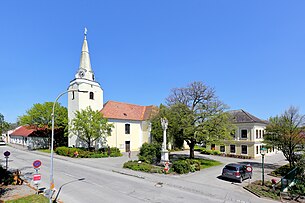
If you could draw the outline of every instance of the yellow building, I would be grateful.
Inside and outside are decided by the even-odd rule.
[[[143,106],[112,101],[108,101],[104,106],[101,112],[105,118],[108,118],[108,122],[113,124],[114,128],[112,129],[111,136],[107,138],[107,144],[118,148],[122,151],[128,152],[129,150],[134,151],[138,151],[142,144],[146,142],[151,142],[150,128],[150,124],[149,119],[156,107],[152,106]]]
[[[238,155],[245,156],[253,158],[260,156],[260,150],[263,145],[263,139],[267,122],[267,121],[258,118],[243,110],[234,110],[227,112],[232,114],[233,122],[236,126],[235,134],[232,135],[232,140],[224,140],[221,145],[213,144],[207,146],[207,149],[218,150],[222,153],[232,155]],[[268,152],[275,151],[273,150],[269,150]]]

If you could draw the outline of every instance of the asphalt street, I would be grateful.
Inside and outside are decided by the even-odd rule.
[[[133,171],[122,168],[123,163],[129,160],[128,156],[113,158],[87,159],[79,159],[59,156],[55,155],[54,160],[54,173],[55,187],[57,191],[64,184],[60,193],[59,198],[66,203],[89,202],[175,202],[223,202],[227,203],[232,202],[256,203],[261,202],[275,202],[270,200],[260,199],[242,188],[242,186],[249,183],[245,181],[241,184],[232,182],[219,178],[223,165],[229,163],[236,162],[241,162],[245,160],[214,156],[202,155],[208,158],[217,159],[223,163],[222,165],[202,170],[199,172],[182,175],[151,174]],[[9,163],[9,168],[19,168],[30,182],[35,171],[32,165],[33,161],[39,159],[42,163],[40,170],[42,177],[40,188],[49,188],[50,176],[50,159],[49,154],[35,151],[20,150],[20,149],[7,146],[0,146],[0,154],[7,150],[11,152]],[[266,157],[266,173],[276,166],[285,164],[285,160],[280,153],[275,155]],[[261,178],[260,159],[255,160],[250,160],[254,168],[254,180]],[[136,153],[133,153],[131,159],[136,159]],[[82,181],[76,181],[81,178],[86,178]],[[1,165],[5,164],[4,157]],[[266,174],[266,180],[270,179]]]

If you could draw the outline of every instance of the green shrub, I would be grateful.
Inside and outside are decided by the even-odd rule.
[[[213,151],[211,150],[207,150],[209,149],[202,148],[200,153],[203,154],[209,155],[213,154]]]
[[[191,172],[200,171],[201,162],[197,159],[188,159],[186,160],[190,165],[190,170]]]
[[[157,144],[151,144],[145,143],[141,146],[140,151],[138,156],[139,158],[139,160],[148,163],[153,163],[159,160],[160,160],[161,154],[161,146]]]
[[[127,168],[138,171],[150,172],[152,168],[153,167],[149,164],[144,162],[138,163],[138,161],[129,161],[125,163],[124,163],[123,167],[126,168]]]
[[[199,151],[200,153],[202,149],[206,149],[200,146],[196,145],[194,147],[194,151]]]
[[[213,155],[220,155],[221,153],[221,152],[217,150],[214,150],[212,151]]]
[[[8,185],[12,184],[14,180],[13,179],[13,173],[4,169],[5,168],[2,168],[1,164],[0,167],[0,186],[1,184]]]
[[[187,160],[176,160],[178,161],[174,161],[172,165],[173,171],[177,173],[182,174],[189,173],[191,169],[190,164]]]
[[[79,153],[78,154],[77,158],[97,158],[108,157],[108,156],[107,152],[103,152],[99,150],[97,151],[89,151],[83,148],[75,148],[63,147],[59,147],[54,151],[59,155],[73,157],[75,157],[75,152]],[[112,151],[111,152],[110,156],[113,157],[122,156],[118,148],[113,147],[110,151]]]
[[[122,154],[119,149],[115,147],[111,147],[110,150],[110,157],[118,157],[122,156]]]

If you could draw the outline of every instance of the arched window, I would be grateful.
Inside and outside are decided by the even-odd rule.
[[[93,100],[94,100],[94,93],[92,92],[90,92],[90,99]]]

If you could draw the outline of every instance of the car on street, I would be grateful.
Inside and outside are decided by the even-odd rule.
[[[1,140],[0,141],[0,145],[6,145],[5,141]]]
[[[222,177],[225,178],[232,179],[237,181],[241,183],[244,179],[251,179],[252,177],[252,169],[251,165],[241,164],[234,163],[230,163],[225,166],[222,171]]]

